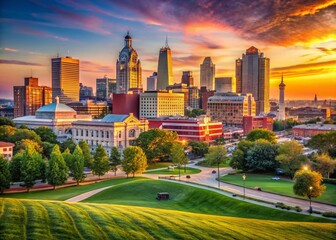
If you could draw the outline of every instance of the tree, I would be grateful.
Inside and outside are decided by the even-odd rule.
[[[91,168],[93,174],[98,176],[99,178],[109,171],[110,168],[109,163],[109,157],[108,159],[105,149],[101,146],[103,145],[98,145],[94,153],[94,158],[92,166],[92,170]]]
[[[331,174],[335,171],[336,167],[336,160],[332,159],[328,154],[324,153],[322,153],[322,154],[315,157],[313,161],[314,168],[317,172],[321,173],[323,177],[328,178],[329,178],[330,174]]]
[[[4,126],[5,125],[15,127],[15,122],[14,124],[13,120],[10,119],[5,117],[0,117],[0,126]]]
[[[48,128],[48,127],[43,126],[33,130],[40,136],[41,140],[42,141],[56,144],[57,142],[57,137],[55,133],[54,133],[52,129]]]
[[[304,197],[308,197],[309,199],[317,197],[321,195],[325,190],[325,186],[321,185],[322,181],[322,175],[319,173],[314,171],[306,170],[300,170],[295,173],[294,180],[293,190],[296,195]]]
[[[73,153],[73,162],[71,165],[70,172],[71,170],[71,175],[76,182],[77,182],[77,187],[79,184],[79,182],[82,182],[84,180],[85,176],[83,172],[84,170],[84,158],[83,153],[79,145],[77,145]]]
[[[252,142],[245,140],[241,140],[238,144],[237,149],[233,152],[232,157],[229,164],[232,168],[243,170],[244,172],[248,170],[247,162],[246,157],[247,159],[247,153],[250,148],[254,145],[253,142]]]
[[[118,170],[117,166],[121,164],[121,155],[117,148],[118,147],[113,147],[111,151],[110,157],[109,161],[110,159],[110,166],[112,171],[114,171],[116,177],[117,168]]]
[[[209,152],[205,157],[206,161],[207,161],[211,164],[209,165],[216,164],[217,166],[218,182],[218,186],[220,189],[220,175],[219,168],[220,164],[224,162],[226,160],[227,154],[227,150],[222,146],[212,146],[209,148]]]
[[[90,148],[86,141],[81,141],[80,140],[79,145],[83,153],[84,159],[84,166],[90,168],[91,168],[93,160],[93,157],[91,155]]]
[[[251,170],[258,171],[267,171],[274,170],[278,165],[278,164],[275,159],[275,158],[277,154],[277,146],[263,139],[259,140],[255,141],[253,146],[248,150],[247,154],[246,163],[247,167]]]
[[[281,131],[285,129],[284,126],[283,122],[278,120],[275,120],[273,123],[273,131]]]
[[[173,163],[178,166],[179,170],[179,181],[180,179],[180,169],[181,165],[187,162],[188,160],[188,159],[185,154],[183,146],[178,142],[177,142],[173,144],[171,151],[170,157]]]
[[[3,194],[4,190],[9,188],[10,186],[10,174],[8,161],[1,155],[0,156],[0,194]]]
[[[51,157],[48,164],[47,173],[47,177],[48,183],[54,187],[55,190],[57,186],[61,185],[66,182],[69,169],[68,168],[62,156],[59,146],[56,144],[51,154]]]
[[[9,141],[10,136],[14,135],[17,131],[17,129],[15,127],[6,125],[2,125],[4,126],[0,126],[0,141],[10,142]]]
[[[140,146],[146,155],[148,161],[151,162],[161,161],[168,160],[169,158],[172,145],[174,142],[178,141],[178,136],[176,132],[173,132],[165,130],[157,129],[152,129],[141,133],[137,139],[136,140],[136,146]]]
[[[23,157],[23,152],[15,154],[9,163],[9,168],[11,177],[11,181],[16,182],[22,181],[21,172],[21,168]]]
[[[40,163],[42,159],[41,155],[35,151],[32,147],[28,147],[22,154],[22,159],[20,171],[21,173],[21,178],[24,182],[27,189],[27,192],[29,192],[30,188],[35,185],[35,180],[39,177],[40,173],[39,174],[40,168]]]
[[[293,178],[295,173],[307,160],[307,159],[303,154],[303,145],[296,141],[291,141],[283,143],[279,146],[278,151],[279,155],[277,157],[276,155],[276,160],[280,163],[280,167],[283,169],[284,173],[289,175],[292,179]]]
[[[38,153],[42,153],[43,149],[39,143],[33,140],[27,139],[22,139],[21,141],[17,142],[14,148],[14,152],[16,153],[21,151],[25,151],[24,150],[29,147],[27,146],[29,145],[35,149]]]
[[[73,165],[74,158],[69,149],[70,148],[66,148],[64,152],[63,151],[62,156],[68,168],[71,169],[72,167],[72,163]]]
[[[20,128],[15,130],[17,131],[12,135],[9,136],[9,142],[15,143],[20,141],[24,139],[29,139],[34,141],[40,144],[41,142],[41,140],[39,136],[32,130],[26,129],[22,129]]]
[[[138,173],[142,173],[146,170],[147,166],[147,159],[145,154],[141,148],[137,146],[130,146],[126,148],[125,148],[123,152],[123,159],[121,163],[121,164],[128,178],[129,173],[130,174],[134,175],[133,176]]]
[[[202,157],[203,157],[208,153],[209,149],[209,144],[206,142],[193,141],[189,141],[188,144],[192,149],[192,153],[197,156]]]
[[[43,158],[44,157],[46,158],[49,159],[52,151],[55,145],[55,144],[47,142],[42,142],[41,145],[43,150],[42,151]]]
[[[216,138],[214,144],[217,145],[224,145],[225,143],[225,139],[222,137],[218,137],[220,138]]]
[[[323,152],[327,153],[330,157],[335,158],[336,158],[336,132],[330,132],[328,133],[324,133],[318,134],[314,136],[309,140],[307,144],[310,148],[317,149],[318,149],[320,153],[324,153]]]
[[[274,132],[264,129],[254,129],[247,134],[246,139],[246,140],[254,142],[255,141],[259,139],[263,139],[268,141],[272,143],[276,143],[276,138]]]
[[[76,146],[76,143],[70,138],[68,138],[68,139],[60,144],[60,148],[61,152],[64,152],[66,148],[69,148],[70,152],[73,152]]]

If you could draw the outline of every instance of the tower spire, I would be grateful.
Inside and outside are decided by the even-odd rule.
[[[168,41],[167,33],[166,35],[165,48],[169,48]]]
[[[283,83],[283,73],[282,71],[281,83]]]

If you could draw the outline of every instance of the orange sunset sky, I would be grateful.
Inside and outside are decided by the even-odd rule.
[[[107,74],[115,79],[115,66],[119,51],[123,48],[123,39],[127,31],[130,31],[133,41],[133,46],[136,50],[142,63],[144,86],[146,78],[156,71],[160,47],[164,45],[167,34],[173,58],[173,67],[175,82],[180,82],[183,71],[193,71],[196,83],[199,84],[199,67],[205,56],[210,56],[216,65],[216,77],[226,76],[234,78],[235,59],[239,58],[252,45],[264,52],[265,56],[271,58],[271,98],[278,98],[278,85],[283,72],[286,85],[286,99],[313,99],[316,92],[318,99],[336,99],[336,1],[282,0],[271,1],[267,0],[241,1],[233,0],[219,1],[142,0],[104,1],[78,1],[62,0],[58,1],[15,0],[11,1],[1,1],[0,46],[0,98],[13,98],[13,86],[23,84],[23,78],[32,75],[39,78],[40,85],[51,86],[50,59],[58,54],[62,56],[68,55],[81,60],[80,81],[85,85],[95,87],[95,79]]]

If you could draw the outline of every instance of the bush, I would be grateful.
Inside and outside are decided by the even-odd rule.
[[[289,210],[294,210],[298,212],[300,212],[303,210],[298,206],[292,207],[281,202],[277,202],[275,205],[276,208],[279,208]]]
[[[322,213],[322,216],[327,217],[336,218],[336,212],[326,212]]]
[[[277,202],[275,205],[276,208],[280,208],[283,209],[287,206],[285,204],[281,202]]]
[[[298,206],[296,206],[292,208],[294,210],[298,212],[302,212],[302,208]]]
[[[324,183],[332,184],[336,185],[336,179],[331,179],[323,178],[322,183],[323,183],[326,184]]]

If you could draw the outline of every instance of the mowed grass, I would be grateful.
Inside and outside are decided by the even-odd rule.
[[[196,165],[204,167],[213,168],[218,168],[218,166],[217,164],[209,164],[209,162],[205,160],[198,162]],[[226,161],[222,163],[219,166],[221,168],[225,167],[229,167],[229,161]]]
[[[152,208],[154,212],[158,209],[164,209],[177,210],[187,212],[207,214],[248,218],[288,221],[322,221],[331,222],[332,220],[320,218],[312,217],[308,215],[304,215],[265,207],[228,197],[212,191],[172,182],[144,179],[138,179],[138,180],[121,184],[105,190],[92,196],[83,201],[89,203],[104,203],[131,206],[138,206]],[[156,198],[158,192],[169,192],[171,200],[165,201],[158,201]]]
[[[281,194],[298,197],[298,196],[294,194],[293,189],[293,181],[284,178],[280,176],[281,180],[272,180],[272,175],[250,174],[246,174],[245,186],[248,187],[253,188],[257,186],[261,188],[262,190]],[[312,199],[323,202],[336,204],[336,185],[329,184],[325,184],[326,186],[326,191],[320,197]],[[222,180],[230,183],[237,184],[243,186],[242,174],[237,174],[233,175],[228,175],[221,177]]]
[[[119,178],[117,179],[113,179],[85,185],[67,187],[54,190],[32,191],[28,193],[24,192],[25,193],[11,193],[0,195],[0,197],[9,198],[17,198],[30,199],[53,200],[59,200],[63,201],[81,194],[89,191],[109,186],[112,186],[124,183],[124,182],[128,182],[137,180],[137,178]]]
[[[164,168],[172,165],[174,163],[170,162],[155,162],[157,163],[152,163],[148,165],[147,170],[157,169],[160,168]]]
[[[336,232],[336,223],[310,223],[261,220],[190,213],[178,211],[147,208],[104,204],[67,203],[61,202],[23,200],[13,199],[0,199],[0,239],[31,239],[35,240],[44,239],[144,239],[334,239]]]
[[[154,174],[171,175],[179,175],[179,169],[180,168],[176,167],[173,169],[167,169],[169,168],[158,170],[145,172],[145,174]],[[184,167],[182,166],[181,165],[180,174],[183,175],[196,174],[201,172],[201,170],[199,169],[194,168],[186,167],[186,171],[184,171]]]

